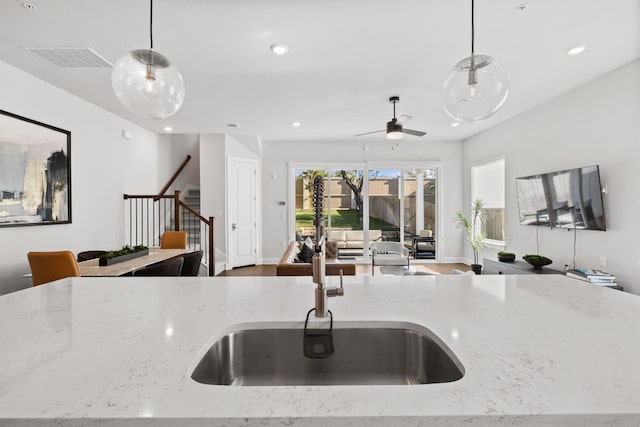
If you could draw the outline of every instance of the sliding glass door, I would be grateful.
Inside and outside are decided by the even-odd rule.
[[[318,168],[295,168],[293,173],[295,182],[295,230],[297,239],[314,238],[313,180],[318,176],[322,176],[324,181],[324,196],[325,234],[326,238],[337,242],[339,257],[344,259],[369,260],[368,248],[371,241],[387,241],[402,242],[413,254],[417,243],[425,242],[416,238],[431,237],[429,254],[420,258],[434,259],[436,254],[435,246],[437,231],[437,168],[376,167],[370,168],[339,168],[326,166]]]
[[[436,227],[436,187],[437,169],[404,169],[404,190],[403,194],[404,210],[404,245],[411,249],[415,258],[430,259],[435,259],[436,251],[435,245]]]
[[[403,237],[403,217],[402,200],[400,196],[402,184],[402,173],[401,169],[369,169],[369,205],[371,240],[378,240],[378,231],[380,231],[381,239],[386,241],[401,242]]]

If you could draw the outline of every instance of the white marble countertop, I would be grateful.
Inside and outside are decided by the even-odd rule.
[[[197,356],[211,339],[241,323],[283,322],[302,328],[306,312],[313,304],[313,285],[309,277],[127,278],[73,278],[0,296],[0,425],[213,426],[438,426],[479,425],[640,426],[640,297],[559,276],[544,275],[444,276],[345,277],[345,296],[328,301],[336,321],[402,321],[423,325],[442,339],[457,356],[466,370],[463,379],[451,383],[405,386],[333,386],[237,387],[202,385],[189,378]],[[327,285],[335,285],[337,278],[330,277]]]

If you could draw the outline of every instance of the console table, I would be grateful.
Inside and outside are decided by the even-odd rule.
[[[540,270],[536,270],[531,265],[524,261],[517,260],[513,262],[502,262],[485,258],[483,260],[483,274],[557,274],[564,275],[564,272],[544,267]],[[620,284],[615,286],[610,286],[609,288],[623,291],[623,288]]]
[[[564,272],[545,267],[539,270],[535,269],[531,265],[524,261],[517,260],[513,262],[502,262],[495,260],[484,258],[483,261],[483,274],[564,274]]]

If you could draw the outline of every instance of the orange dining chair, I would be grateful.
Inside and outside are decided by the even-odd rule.
[[[161,249],[187,249],[187,231],[165,231],[161,238]]]
[[[80,277],[80,271],[74,254],[70,251],[53,251],[49,252],[29,252],[27,255],[32,274],[33,287],[39,285],[49,282],[68,277]]]

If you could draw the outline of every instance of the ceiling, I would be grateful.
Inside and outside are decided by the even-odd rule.
[[[483,122],[452,127],[452,120],[442,111],[441,86],[448,71],[457,62],[470,54],[470,0],[154,0],[154,47],[169,58],[183,74],[187,94],[181,111],[164,120],[141,119],[126,110],[117,100],[110,86],[110,68],[56,68],[26,51],[22,47],[90,47],[112,63],[129,50],[149,47],[149,2],[141,0],[27,0],[36,10],[25,9],[23,0],[0,0],[0,59],[58,87],[155,132],[164,133],[164,126],[173,126],[173,133],[219,133],[259,135],[263,140],[312,140],[345,139],[360,141],[384,140],[384,133],[354,138],[355,134],[382,129],[393,114],[388,98],[393,95],[401,96],[396,113],[414,116],[406,127],[429,132],[422,140],[461,140],[538,105],[640,57],[640,0],[478,0],[475,6],[475,53],[495,56],[511,76],[511,92],[502,110]],[[268,47],[276,42],[290,47],[288,55],[275,56]],[[589,46],[582,55],[568,56],[565,50],[582,42]],[[238,129],[227,128],[226,123],[238,123]]]

